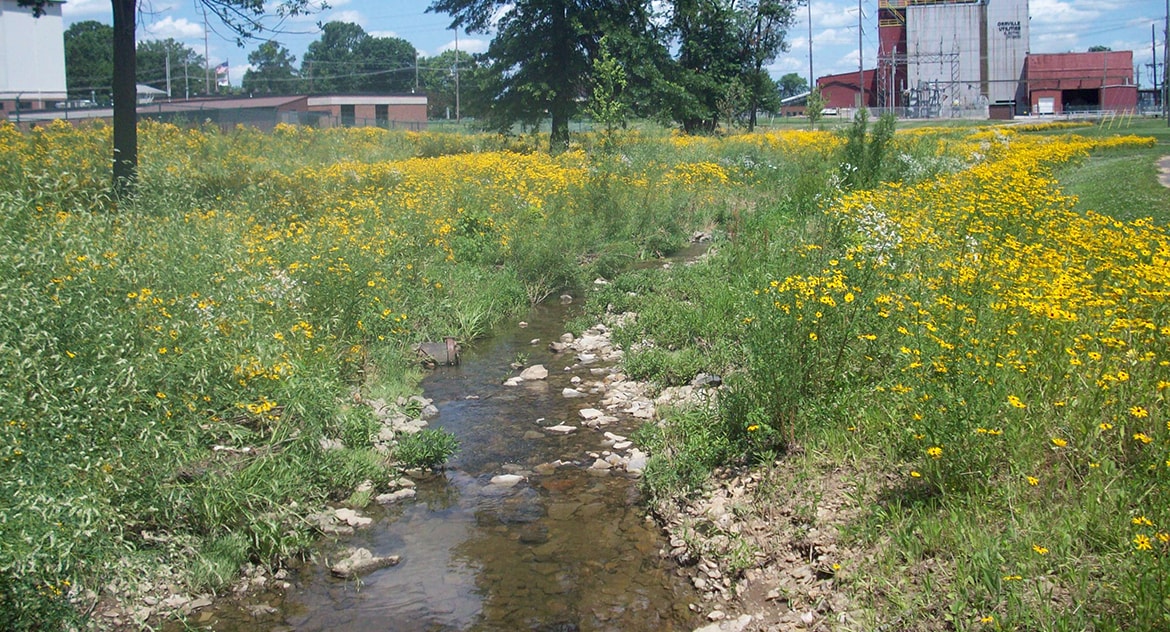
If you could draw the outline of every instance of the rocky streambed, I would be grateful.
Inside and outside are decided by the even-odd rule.
[[[375,443],[389,451],[396,437],[434,424],[457,435],[463,450],[442,472],[408,472],[383,489],[358,489],[372,500],[366,507],[328,507],[309,517],[324,539],[308,563],[274,572],[250,565],[227,595],[186,595],[161,585],[136,606],[109,607],[98,613],[105,627],[137,628],[159,614],[180,615],[186,625],[215,630],[661,630],[857,629],[861,616],[839,585],[859,554],[838,545],[836,528],[858,512],[855,490],[844,472],[823,472],[813,484],[795,485],[803,476],[783,461],[766,470],[719,470],[702,493],[690,500],[647,506],[636,486],[650,456],[629,438],[635,427],[657,420],[662,409],[707,405],[719,393],[719,379],[701,375],[690,385],[657,391],[620,373],[623,351],[611,343],[610,330],[636,314],[613,314],[578,337],[562,331],[566,306],[537,307],[527,322],[510,325],[465,355],[462,366],[437,368],[423,383],[425,396],[396,401],[360,400],[379,414],[384,426]]]
[[[670,540],[643,501],[636,485],[649,456],[629,439],[631,431],[652,418],[667,399],[653,398],[650,386],[624,378],[619,369],[622,352],[611,343],[609,327],[621,321],[602,322],[577,337],[563,332],[566,305],[537,307],[525,323],[514,323],[465,353],[461,366],[436,368],[423,382],[424,399],[405,403],[423,414],[404,420],[399,402],[364,401],[382,413],[387,448],[395,435],[428,426],[442,428],[458,436],[462,450],[442,472],[408,472],[386,489],[367,489],[373,502],[364,508],[330,507],[311,516],[316,528],[326,536],[310,562],[277,576],[247,568],[236,597],[184,603],[188,623],[215,630],[480,630],[520,629],[561,630],[689,630],[703,623],[699,597],[686,569],[671,554]],[[697,397],[700,387],[673,390],[666,398]]]

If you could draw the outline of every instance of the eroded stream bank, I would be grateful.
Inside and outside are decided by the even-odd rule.
[[[637,470],[639,454],[623,438],[646,418],[645,401],[620,388],[606,349],[552,351],[548,343],[560,341],[570,307],[547,305],[535,308],[523,328],[512,322],[466,351],[461,366],[439,368],[423,382],[423,390],[441,412],[430,424],[456,434],[462,449],[442,473],[416,479],[415,497],[387,506],[373,505],[363,511],[373,524],[320,549],[317,557],[328,558],[346,547],[364,547],[376,555],[400,555],[401,563],[349,581],[333,578],[323,563],[311,563],[283,580],[292,585],[284,590],[255,593],[239,603],[223,603],[192,613],[189,623],[217,630],[530,630],[690,630],[700,623],[688,605],[698,598],[690,582],[662,552],[671,546],[640,500],[634,472],[624,472],[632,456]],[[516,362],[547,367],[548,377],[505,386]],[[605,414],[586,420],[580,411],[591,408]]]

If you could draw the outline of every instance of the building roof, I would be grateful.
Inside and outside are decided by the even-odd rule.
[[[811,91],[805,91],[805,92],[785,98],[780,101],[781,105],[790,105],[799,103],[805,101],[811,93]]]

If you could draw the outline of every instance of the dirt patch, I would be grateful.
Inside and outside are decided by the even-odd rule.
[[[877,486],[856,485],[859,471],[836,467],[823,467],[811,472],[796,460],[782,460],[765,469],[718,470],[701,496],[683,505],[659,507],[659,516],[671,538],[671,556],[691,569],[693,584],[704,594],[699,610],[716,624],[710,629],[745,630],[863,630],[871,623],[851,594],[849,575],[864,566],[869,551],[858,551],[841,542],[841,528],[857,519],[877,499]],[[752,616],[749,624],[742,626],[744,614]]]

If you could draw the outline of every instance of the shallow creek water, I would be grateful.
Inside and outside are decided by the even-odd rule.
[[[646,515],[634,480],[622,474],[591,473],[589,452],[604,451],[602,431],[581,428],[568,436],[550,436],[539,429],[559,422],[580,425],[576,412],[597,403],[598,396],[567,400],[561,393],[575,374],[586,382],[600,379],[589,371],[599,365],[574,366],[573,353],[553,355],[546,346],[562,334],[568,309],[556,304],[535,307],[524,329],[511,322],[464,351],[462,366],[437,369],[422,382],[425,396],[433,399],[441,414],[430,424],[456,434],[462,449],[443,472],[417,481],[417,497],[389,507],[372,506],[365,511],[375,522],[339,544],[367,548],[376,555],[401,555],[401,564],[349,581],[332,578],[322,564],[308,564],[291,578],[292,589],[253,597],[247,604],[221,606],[192,616],[190,623],[218,630],[391,630],[398,631],[499,630],[688,630],[698,624],[687,606],[696,596],[688,581],[658,551],[666,545],[662,532]],[[510,387],[501,386],[518,354],[549,368],[549,379]],[[525,480],[509,489],[489,484],[494,474],[524,474]],[[625,418],[605,429],[625,436],[637,423]],[[570,462],[545,475],[535,474],[535,467],[559,460]]]

